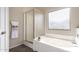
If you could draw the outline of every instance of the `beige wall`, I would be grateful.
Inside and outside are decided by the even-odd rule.
[[[71,29],[69,30],[48,30],[48,13],[47,15],[48,11],[54,11],[62,8],[54,8],[56,7],[49,9],[51,10],[46,10],[45,13],[45,29],[46,33],[52,34],[56,34],[67,35],[75,35],[75,29],[78,25],[79,27],[79,8],[71,8],[70,17],[70,23]]]
[[[11,7],[9,8],[9,17],[10,17],[10,22],[16,18],[19,21],[19,37],[18,38],[13,39],[12,38],[9,41],[10,44],[9,45],[10,45],[10,48],[14,47],[20,44],[23,43],[23,40],[24,40],[24,13],[27,12],[33,9],[32,7],[29,8],[29,7],[13,7],[11,8]],[[41,12],[42,10],[35,9],[35,18],[38,18],[36,20],[38,27],[36,25],[35,30],[39,30],[37,31],[37,34],[42,35],[45,33],[45,26],[42,25],[45,25],[45,23],[44,23],[44,15],[43,15],[43,12]],[[10,28],[10,31],[11,31],[11,28]],[[27,26],[27,24],[25,24]],[[27,27],[26,28],[27,29]],[[41,28],[39,29],[39,28]],[[40,33],[40,32],[42,32]],[[38,15],[39,15],[39,16]],[[38,19],[38,20],[37,20]],[[11,26],[10,26],[11,27]],[[29,29],[28,29],[29,30]],[[43,33],[43,34],[42,34]],[[25,37],[26,37],[26,36]]]
[[[19,22],[19,37],[15,39],[12,39],[12,38],[9,40],[10,42],[9,46],[10,44],[10,48],[15,47],[17,45],[21,44],[24,38],[24,22],[23,24],[24,20],[24,15],[23,17],[24,13],[24,12],[28,11],[34,8],[28,8],[30,7],[25,8],[21,7],[23,8],[19,7],[15,8],[17,7],[12,7],[14,8],[9,8],[9,13],[10,21],[14,19],[14,18],[18,18],[17,19]],[[10,29],[11,31],[11,28]]]

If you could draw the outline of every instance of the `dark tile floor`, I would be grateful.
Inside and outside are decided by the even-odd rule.
[[[16,47],[9,50],[9,52],[34,52],[32,48],[29,47],[24,45],[23,43],[22,45],[20,45]]]

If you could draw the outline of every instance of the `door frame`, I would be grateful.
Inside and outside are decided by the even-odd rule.
[[[9,37],[10,33],[9,28],[10,30],[10,26],[9,22],[10,24],[9,17],[9,7],[5,7],[6,9],[6,52],[9,52]]]

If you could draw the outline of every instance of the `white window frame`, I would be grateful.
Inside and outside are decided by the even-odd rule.
[[[69,22],[68,27],[70,28],[67,28],[67,29],[63,27],[64,28],[50,28],[49,25],[50,25],[49,22],[49,13],[51,13],[50,11],[48,14],[48,29],[51,30],[70,30],[71,26],[70,25],[70,8],[63,8],[65,9],[69,9],[69,15],[68,24]],[[58,10],[56,11],[61,11],[59,10]],[[57,12],[55,11],[54,11],[52,12]],[[61,10],[63,10],[62,8]],[[52,20],[53,20],[53,19],[52,18]]]

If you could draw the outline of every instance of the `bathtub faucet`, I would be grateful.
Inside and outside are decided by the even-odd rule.
[[[38,37],[38,41],[40,41],[40,39],[42,38]]]

